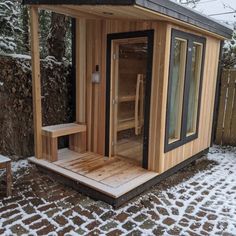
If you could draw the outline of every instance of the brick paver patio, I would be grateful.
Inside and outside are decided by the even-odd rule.
[[[130,235],[236,235],[236,148],[225,148],[215,147],[210,150],[208,158],[204,157],[192,165],[179,172],[117,210],[112,209],[112,207],[100,201],[95,201],[77,192],[58,183],[50,177],[42,174],[32,165],[28,165],[26,161],[15,163],[13,196],[9,198],[4,198],[5,190],[3,189],[4,183],[1,177],[0,192],[0,235],[7,235]],[[0,172],[0,176],[5,173]]]

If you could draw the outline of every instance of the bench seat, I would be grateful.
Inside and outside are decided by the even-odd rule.
[[[42,134],[46,136],[55,137],[59,137],[73,134],[83,132],[87,131],[86,130],[86,125],[73,123],[69,123],[67,124],[62,124],[50,126],[43,127],[42,130]]]
[[[57,161],[58,157],[58,138],[64,136],[69,136],[69,149],[70,149],[77,152],[82,152],[86,150],[86,125],[84,124],[68,123],[67,124],[63,124],[48,126],[42,128],[42,140],[43,154],[43,158],[50,161],[51,162]]]

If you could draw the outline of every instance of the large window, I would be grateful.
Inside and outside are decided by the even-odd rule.
[[[167,111],[165,143],[165,153],[198,137],[198,124],[201,94],[201,83],[203,67],[204,51],[205,41],[203,38],[175,30],[173,30],[172,33],[171,54],[169,75],[168,92]]]
[[[182,112],[183,104],[184,83],[185,75],[186,61],[187,41],[182,39],[176,38],[174,40],[173,63],[173,67],[171,77],[172,77],[170,91],[171,95],[170,108],[171,111],[169,119],[170,119],[169,126],[168,138],[168,142],[171,143],[176,141],[180,139],[181,131]]]

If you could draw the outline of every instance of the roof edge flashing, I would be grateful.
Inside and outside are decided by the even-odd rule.
[[[22,0],[22,4],[25,5],[38,5],[42,4],[49,5],[58,5],[62,4],[69,5],[124,5],[124,6],[128,5],[133,5],[135,4],[135,0]]]
[[[233,30],[229,27],[225,25],[220,23],[215,20],[193,10],[171,1],[163,0],[136,0],[136,5],[141,7],[166,16],[191,24],[208,31],[221,36],[225,38],[231,38],[232,36]]]

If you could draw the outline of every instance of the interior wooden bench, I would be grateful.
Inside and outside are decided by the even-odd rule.
[[[58,138],[64,136],[69,136],[69,149],[70,149],[77,152],[82,152],[86,150],[86,125],[84,124],[69,123],[65,124],[62,124],[50,126],[43,127],[42,130],[42,140],[43,154],[43,158],[50,161],[51,162],[57,161],[58,159]]]

